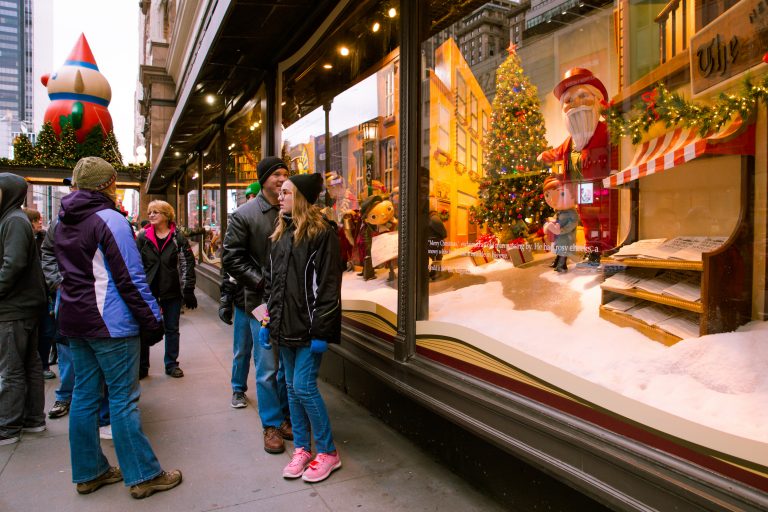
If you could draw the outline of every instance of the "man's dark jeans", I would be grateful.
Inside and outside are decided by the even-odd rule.
[[[2,382],[0,389],[0,436],[11,437],[18,435],[23,427],[33,427],[45,424],[44,404],[45,400],[41,361],[37,350],[39,317],[0,322],[0,378]]]

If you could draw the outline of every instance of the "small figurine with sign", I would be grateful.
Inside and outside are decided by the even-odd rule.
[[[361,258],[363,261],[363,271],[359,274],[367,281],[376,277],[372,262],[372,257],[371,250],[373,237],[383,233],[395,230],[397,226],[397,221],[394,217],[394,207],[391,201],[382,199],[380,195],[374,195],[367,198],[361,205],[361,217],[363,224],[358,237],[358,246],[361,251]]]
[[[574,185],[563,183],[558,177],[550,176],[544,181],[543,188],[545,202],[556,211],[556,216],[544,224],[544,232],[553,240],[552,249],[556,256],[552,266],[556,272],[567,272],[567,257],[573,253],[576,230],[579,220],[579,216],[575,208],[576,204],[572,190]]]

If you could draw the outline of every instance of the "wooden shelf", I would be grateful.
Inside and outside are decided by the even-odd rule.
[[[619,289],[603,286],[601,286],[604,292],[610,292],[626,296],[638,298],[661,304],[667,305],[697,313],[704,313],[703,306],[700,302],[693,302],[674,297],[654,293],[642,290],[630,289]]]
[[[621,327],[632,327],[645,335],[649,338],[671,347],[682,339],[662,329],[648,324],[629,315],[608,309],[600,305],[599,314],[600,317],[613,323]]]
[[[607,259],[602,260],[605,266],[623,266],[641,268],[652,268],[665,269],[680,270],[703,271],[704,267],[703,262],[674,260],[652,259],[642,259],[629,258],[621,260]]]
[[[702,254],[702,261],[688,261],[630,258],[621,260],[606,258],[602,260],[605,277],[634,267],[639,268],[700,272],[701,301],[692,302],[639,290],[623,290],[606,287],[602,290],[601,304],[611,301],[618,295],[624,295],[670,306],[697,314],[699,319],[699,336],[732,331],[752,320],[753,251],[754,239],[754,223],[755,159],[753,155],[742,154],[740,160],[740,177],[739,212],[733,229],[725,242],[718,248]],[[601,317],[618,325],[632,327],[642,332],[652,339],[668,345],[676,343],[679,337],[620,312],[608,310],[601,305],[599,313]],[[624,244],[637,241],[640,200],[643,190],[639,179],[632,198],[632,207],[630,211],[631,228]],[[716,160],[712,159],[710,165],[717,165]]]

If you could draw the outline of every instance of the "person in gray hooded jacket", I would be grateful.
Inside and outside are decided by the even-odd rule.
[[[45,400],[41,361],[37,351],[38,324],[41,313],[47,304],[45,284],[32,227],[21,207],[27,192],[27,182],[18,175],[0,172],[0,383],[0,445],[11,444],[19,441],[22,432],[40,432],[46,429],[44,409]]]

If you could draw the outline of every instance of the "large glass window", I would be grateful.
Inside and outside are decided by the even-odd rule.
[[[425,227],[429,267],[418,273],[430,290],[418,326],[417,352],[460,369],[480,365],[492,375],[498,360],[544,379],[566,375],[554,385],[578,396],[570,378],[597,385],[630,409],[634,401],[721,431],[768,442],[760,422],[745,416],[745,404],[755,404],[751,389],[736,387],[733,382],[756,371],[746,359],[762,357],[751,346],[756,332],[766,334],[766,193],[764,185],[755,187],[750,177],[768,165],[749,133],[766,128],[725,108],[725,102],[746,95],[740,73],[748,69],[765,79],[761,53],[733,72],[718,67],[722,75],[699,77],[716,64],[712,40],[742,41],[757,35],[733,34],[727,18],[741,3],[707,16],[706,30],[692,2],[467,2],[424,2],[429,18],[421,43],[421,162],[430,184],[423,189],[421,226]],[[672,118],[682,104],[716,107],[710,130],[701,128],[706,109]],[[473,56],[474,34],[494,34],[482,61]],[[665,430],[650,414],[639,413],[631,419]],[[720,352],[726,345],[744,361],[736,363]],[[702,372],[703,359],[712,362],[718,373]],[[674,108],[660,108],[675,93]]]
[[[199,160],[193,161],[184,174],[182,190],[186,190],[186,204],[182,203],[178,216],[178,223],[186,228],[194,252],[201,262],[219,267],[224,233],[221,232],[223,209],[229,215],[246,201],[245,190],[249,184],[257,181],[256,166],[261,157],[262,117],[260,97],[255,97],[237,114],[230,119],[223,132],[217,135],[206,150],[201,153],[202,165]],[[202,180],[202,200],[200,200],[199,186]],[[222,173],[224,173],[224,188],[222,191]],[[203,250],[199,251],[201,242]]]
[[[342,15],[335,30],[296,64],[282,73],[282,153],[294,173],[321,173],[325,176],[327,193],[319,199],[328,217],[334,219],[342,228],[342,256],[351,272],[344,273],[342,300],[362,300],[382,305],[394,315],[397,303],[396,276],[399,182],[397,151],[399,136],[399,3],[390,1],[351,3],[347,13]],[[450,103],[445,102],[447,120]]]

